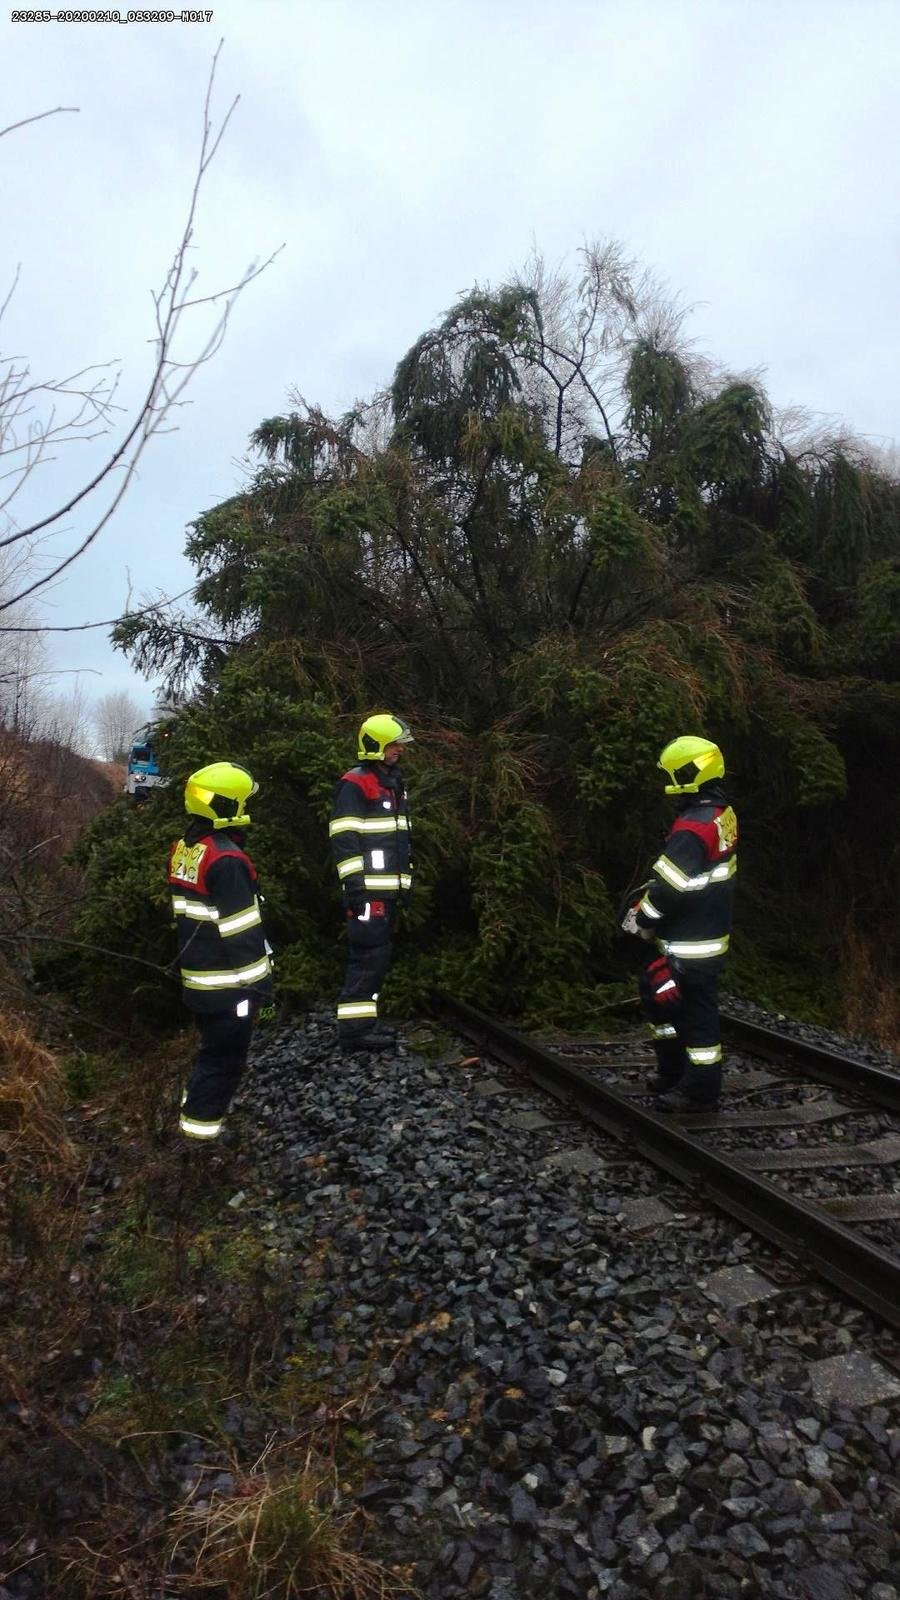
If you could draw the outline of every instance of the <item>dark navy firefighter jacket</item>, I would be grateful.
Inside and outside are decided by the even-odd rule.
[[[406,790],[399,770],[382,762],[365,761],[347,771],[337,783],[329,828],[334,862],[344,895],[364,896],[377,901],[405,901],[412,887],[411,832]]]
[[[658,946],[676,964],[707,972],[721,971],[730,942],[737,855],[738,827],[736,815],[718,784],[709,784],[696,794],[684,796],[680,810],[667,837],[661,854],[653,864],[651,881],[637,909],[638,926],[652,930]]]
[[[262,922],[256,870],[242,846],[240,832],[214,829],[206,819],[194,818],[171,850],[168,877],[178,937],[179,957],[184,1002],[193,1012],[206,1013],[227,1010],[246,1000],[266,1001],[271,993],[271,962]]]

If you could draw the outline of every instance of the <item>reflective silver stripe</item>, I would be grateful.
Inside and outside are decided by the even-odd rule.
[[[648,895],[645,895],[638,907],[639,911],[644,913],[654,919],[660,919],[664,914],[656,908],[650,901]]]
[[[677,1030],[672,1024],[660,1025],[648,1024],[649,1029],[654,1038],[659,1039],[677,1037]]]
[[[691,879],[678,867],[663,854],[653,865],[653,870],[667,882],[677,889],[682,890],[688,888]]]
[[[726,953],[729,947],[730,935],[719,939],[690,941],[657,941],[660,949],[667,953],[684,959],[701,958]]]
[[[364,871],[364,857],[360,855],[354,857],[346,858],[337,864],[337,870],[340,878],[343,878],[353,873]]]
[[[720,863],[711,869],[709,875],[709,881],[714,882],[723,881],[728,879],[735,875],[737,870],[737,857],[732,857],[729,861]]]
[[[369,891],[396,891],[411,888],[412,884],[412,876],[410,872],[388,873],[366,872],[364,876],[364,888]]]
[[[377,1017],[377,1003],[373,1000],[370,1001],[348,1002],[342,1002],[337,1005],[337,1015],[338,1019]]]
[[[381,849],[374,849],[369,852],[370,856],[369,867],[380,872],[385,868],[385,852]]]
[[[173,908],[176,914],[199,920],[208,920],[218,922],[219,918],[219,913],[217,909],[199,902],[189,900],[182,896],[173,896]]]
[[[268,957],[264,956],[261,960],[247,967],[216,972],[205,972],[182,968],[181,973],[182,981],[185,987],[196,989],[209,989],[241,987],[267,976],[271,969]]]
[[[188,1117],[182,1112],[179,1123],[180,1131],[190,1137],[200,1139],[209,1139],[217,1137],[221,1130],[223,1123],[221,1119],[216,1121],[201,1121]]]
[[[655,992],[658,996],[670,990],[676,989],[677,985],[675,979],[673,978],[661,985]]]
[[[408,823],[405,817],[386,817],[358,818],[345,816],[332,819],[329,825],[329,836],[333,837],[345,832],[355,832],[375,834],[385,834],[400,831],[408,831]]]
[[[691,877],[684,873],[663,854],[653,865],[653,870],[674,888],[680,891],[696,891],[704,889],[712,882],[724,881],[735,875],[737,868],[737,860],[734,856],[728,861],[717,864],[707,872]]]
[[[219,918],[219,931],[222,936],[226,937],[261,923],[261,916],[258,903],[254,901],[253,905],[238,913],[234,913],[226,918]]]
[[[705,1047],[686,1047],[688,1056],[692,1063],[698,1065],[715,1064],[722,1060],[722,1049],[720,1045]]]
[[[364,831],[364,820],[355,817],[343,816],[332,819],[329,824],[329,836],[333,837],[343,832],[354,831]]]

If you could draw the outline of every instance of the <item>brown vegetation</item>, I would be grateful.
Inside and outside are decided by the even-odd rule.
[[[69,852],[88,824],[122,792],[122,769],[115,764],[89,760],[55,739],[28,739],[10,728],[0,728],[0,790],[3,794],[4,824],[0,850],[0,993],[6,1005],[25,1006],[33,1015],[38,1007],[46,1013],[51,1038],[59,1032],[60,1006],[58,999],[35,994],[34,977],[52,936],[65,934],[83,889],[84,873],[69,860]]]
[[[874,1040],[900,1058],[900,992],[897,985],[896,952],[881,941],[865,935],[849,916],[844,931],[845,956],[841,976],[841,1007],[844,1024],[851,1033]]]
[[[365,1517],[337,1503],[362,1473],[359,1456],[343,1442],[346,1424],[360,1421],[361,1403],[350,1400],[337,1411],[320,1384],[304,1336],[302,1288],[268,1236],[228,1200],[249,1174],[239,1158],[158,1139],[171,1118],[186,1054],[183,1038],[162,1054],[150,1088],[136,1104],[130,1063],[78,1053],[63,1060],[35,1042],[20,1020],[0,1014],[0,1386],[0,1584],[25,1570],[55,1600],[155,1600],[161,1592],[205,1595],[211,1600],[377,1600],[397,1591],[393,1576],[358,1554]]]
[[[212,1496],[204,1503],[185,1506],[172,1520],[176,1537],[172,1557],[189,1556],[190,1569],[170,1582],[175,1594],[207,1592],[211,1582],[220,1584],[224,1595],[245,1600],[263,1600],[274,1592],[288,1600],[315,1593],[325,1600],[385,1600],[396,1591],[396,1583],[384,1568],[347,1547],[347,1536],[352,1537],[353,1516],[336,1519],[328,1504],[334,1490],[333,1472],[307,1440],[283,1445],[277,1455],[270,1448],[240,1481],[236,1495]],[[277,1589],[273,1589],[273,1574],[277,1574]]]
[[[0,1012],[0,1152],[5,1167],[15,1165],[19,1179],[27,1178],[31,1182],[46,1181],[72,1169],[74,1151],[60,1114],[66,1096],[59,1064],[50,1052],[35,1042],[24,1025]]]

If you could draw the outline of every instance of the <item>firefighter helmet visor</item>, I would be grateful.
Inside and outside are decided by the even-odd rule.
[[[251,820],[246,810],[248,800],[258,792],[258,785],[246,769],[230,762],[220,761],[208,765],[192,774],[188,779],[185,791],[185,808],[191,814],[212,819],[214,829],[248,826]]]
[[[710,741],[698,736],[680,736],[668,744],[661,753],[657,765],[672,781],[665,786],[665,793],[669,795],[696,793],[703,784],[724,776],[725,770],[724,758],[719,747]]]
[[[403,719],[391,713],[376,713],[365,720],[359,729],[358,744],[358,760],[383,760],[386,748],[392,744],[404,745],[414,742],[409,726]]]

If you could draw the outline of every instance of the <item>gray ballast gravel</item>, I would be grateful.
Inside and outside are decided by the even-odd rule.
[[[815,1363],[877,1357],[879,1329],[872,1319],[819,1284],[791,1283],[774,1255],[623,1147],[580,1124],[510,1126],[510,1112],[553,1112],[545,1098],[483,1093],[493,1063],[427,1062],[398,1045],[396,1055],[340,1057],[329,1019],[312,1015],[301,1028],[261,1037],[231,1134],[259,1156],[258,1191],[245,1199],[295,1272],[321,1368],[339,1396],[374,1389],[364,1421],[371,1478],[357,1499],[377,1522],[379,1552],[395,1564],[415,1565],[415,1584],[426,1600],[634,1597],[793,1600],[897,1600],[900,1595],[900,1400],[891,1395],[859,1405]],[[728,1284],[770,1276],[774,1292],[746,1305],[708,1297],[722,1271]]]

